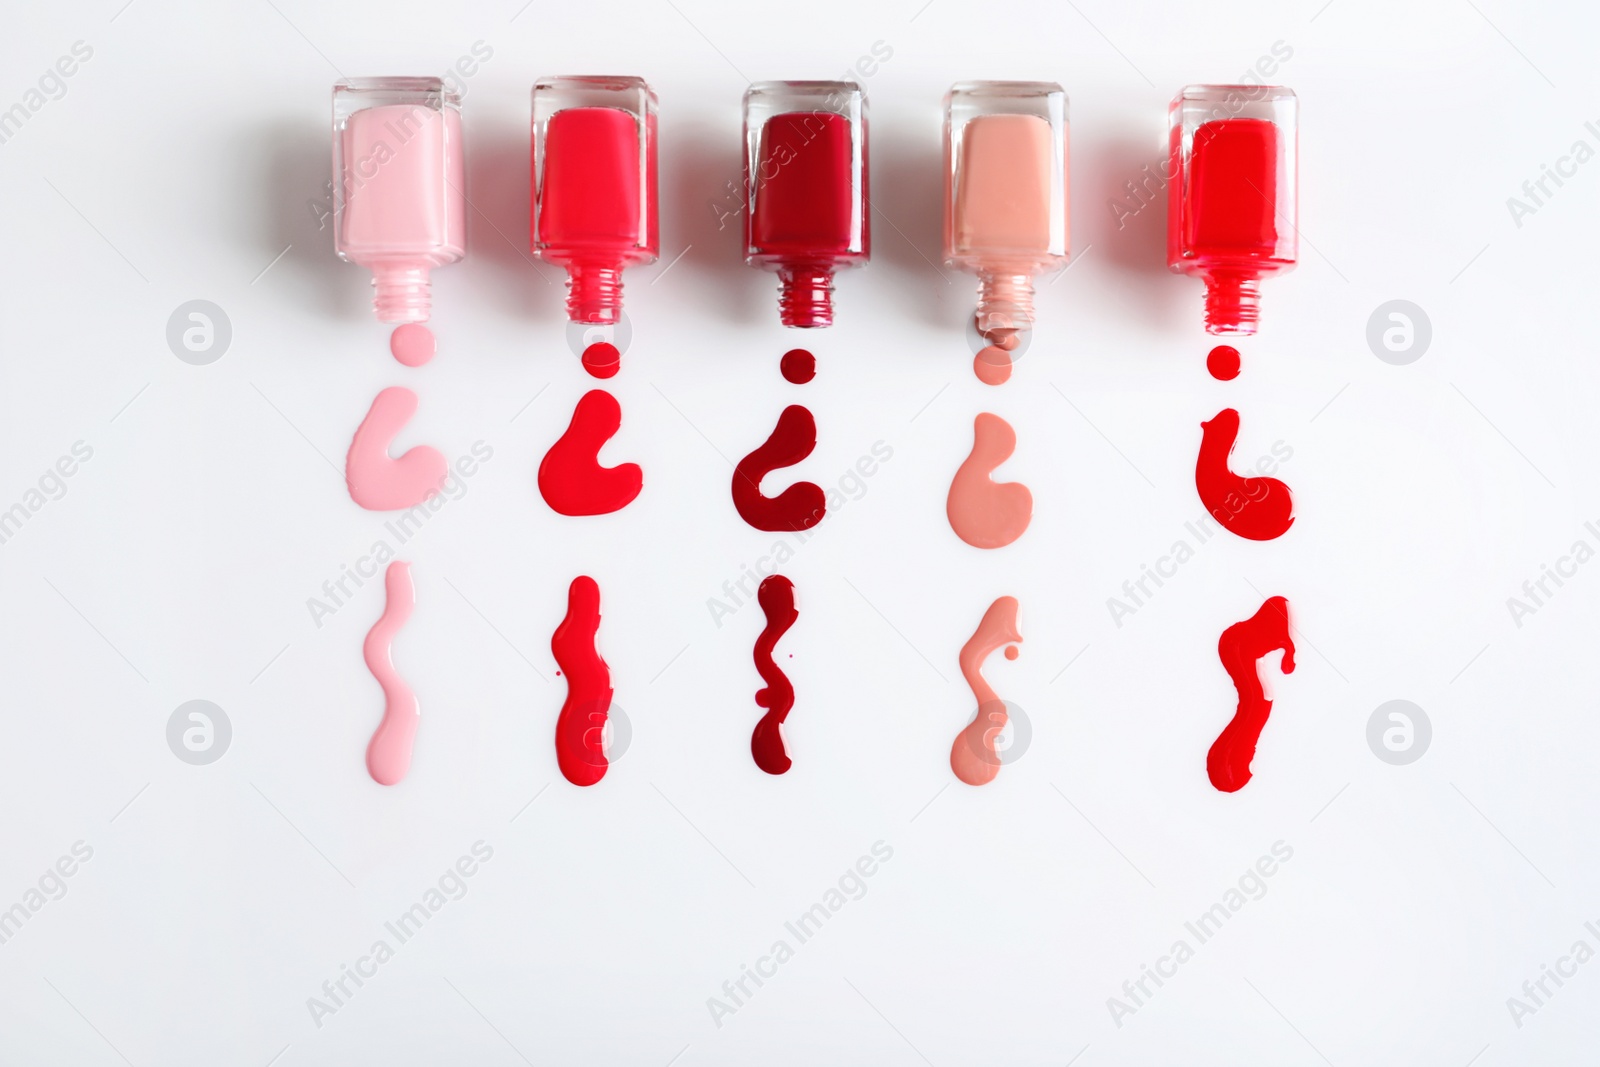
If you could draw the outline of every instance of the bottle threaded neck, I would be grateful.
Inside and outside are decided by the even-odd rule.
[[[1260,281],[1258,277],[1230,272],[1209,275],[1206,279],[1205,324],[1208,333],[1214,335],[1233,335],[1248,336],[1256,333],[1259,317]]]
[[[387,324],[423,323],[428,321],[431,313],[431,283],[428,266],[379,266],[374,269],[373,279],[374,297],[374,309],[379,320]]]
[[[780,288],[779,303],[780,320],[784,326],[795,328],[815,328],[831,326],[833,319],[832,298],[833,284],[832,271],[825,268],[792,268],[779,271]]]
[[[567,313],[572,322],[585,324],[614,325],[620,320],[622,307],[622,271],[621,267],[601,266],[572,263],[568,268]]]
[[[1034,295],[1032,275],[1023,273],[979,272],[979,295],[975,320],[976,330],[987,339],[1006,331],[1030,330],[1034,321],[1033,299]]]

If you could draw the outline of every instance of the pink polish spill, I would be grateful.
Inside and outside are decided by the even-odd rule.
[[[774,497],[763,496],[760,487],[763,478],[772,471],[799,463],[810,455],[816,445],[816,425],[812,413],[801,405],[790,405],[784,409],[767,441],[743,458],[736,466],[732,481],[732,498],[740,516],[751,526],[759,530],[796,532],[812,528],[822,520],[826,511],[826,495],[814,482],[796,482]]]
[[[617,400],[605,390],[594,389],[585,394],[578,402],[567,430],[549,449],[538,468],[538,484],[541,494],[552,509],[563,515],[576,516],[607,514],[620,510],[637,497],[642,488],[642,470],[638,464],[626,463],[610,468],[601,466],[597,454],[620,428],[621,410]]]
[[[1211,421],[1202,423],[1203,436],[1196,467],[1196,486],[1202,502],[1218,523],[1237,535],[1251,540],[1266,541],[1281,536],[1293,523],[1293,501],[1289,487],[1279,479],[1267,477],[1244,477],[1231,471],[1227,465],[1240,427],[1240,414],[1232,408],[1221,411]]]
[[[436,354],[436,338],[428,327],[420,323],[405,323],[398,326],[391,334],[390,343],[391,353],[398,362],[409,367],[417,367],[428,363]]]
[[[783,377],[792,384],[806,384],[814,378],[816,371],[816,358],[809,350],[796,348],[785,353],[780,362],[780,370]]]
[[[558,716],[555,737],[558,764],[563,775],[575,785],[590,786],[601,780],[609,767],[603,738],[613,693],[608,666],[598,652],[596,642],[600,618],[598,585],[592,577],[578,576],[570,584],[567,614],[552,636],[551,650],[567,681],[568,693]]]
[[[620,369],[620,352],[612,343],[602,341],[588,345],[582,353],[581,362],[585,370],[593,377],[599,379],[608,379],[616,375]]]
[[[947,499],[947,513],[952,529],[965,542],[978,548],[998,548],[1014,542],[1029,526],[1033,505],[1031,493],[1024,485],[1014,482],[996,483],[989,475],[1010,457],[1015,450],[1016,438],[1013,428],[1001,418],[991,413],[981,413],[975,418],[973,450],[955,474]]]
[[[426,445],[415,446],[398,458],[391,457],[388,449],[395,436],[411,419],[419,406],[416,393],[403,387],[389,387],[380,392],[356,432],[347,455],[346,480],[351,498],[364,509],[380,511],[406,509],[421,503],[441,486],[448,474],[447,461],[438,450]]]
[[[754,662],[766,686],[755,694],[756,705],[768,709],[754,729],[751,741],[752,754],[757,765],[768,774],[778,775],[787,772],[792,765],[781,730],[795,698],[793,685],[771,657],[777,643],[797,620],[793,583],[786,577],[774,574],[763,579],[758,588],[757,597],[766,617],[766,624],[754,647]]]
[[[365,763],[372,778],[381,785],[395,785],[404,779],[410,767],[419,718],[417,697],[396,671],[392,659],[392,641],[411,616],[415,599],[409,562],[395,561],[390,564],[385,575],[386,601],[384,611],[367,635],[363,648],[365,662],[382,689],[385,697],[385,710],[381,721],[369,742]]]
[[[1207,358],[1207,370],[1216,379],[1226,381],[1236,378],[1241,370],[1240,354],[1234,347],[1226,345],[1218,345],[1209,352]]]
[[[1273,651],[1282,650],[1281,670],[1283,674],[1293,673],[1295,648],[1289,632],[1288,606],[1285,597],[1275,596],[1266,600],[1254,616],[1225,629],[1218,642],[1218,654],[1237,691],[1238,702],[1235,714],[1207,753],[1207,773],[1215,789],[1230,793],[1241,789],[1252,777],[1251,766],[1260,736],[1274,704],[1267,696],[1259,676],[1258,661]]]
[[[1022,641],[1017,625],[1018,600],[1010,596],[1001,596],[990,605],[973,635],[963,647],[959,656],[960,668],[977,702],[977,712],[972,722],[959,733],[952,746],[950,760],[955,776],[966,784],[977,786],[988,783],[996,777],[1002,764],[996,745],[997,739],[1009,720],[1006,706],[982,675],[982,667],[988,656],[1002,645],[1008,645],[1005,654],[1007,659],[1015,659],[1019,651],[1013,643]]]

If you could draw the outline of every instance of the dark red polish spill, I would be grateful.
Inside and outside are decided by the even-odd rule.
[[[814,378],[816,371],[816,360],[812,353],[804,349],[797,348],[786,352],[781,360],[780,367],[783,377],[788,381],[795,384],[806,384]]]
[[[758,587],[757,598],[766,616],[766,624],[754,647],[754,662],[766,686],[755,694],[756,705],[768,709],[752,732],[751,749],[755,762],[765,772],[775,775],[786,773],[792,765],[780,728],[794,704],[795,694],[793,685],[773,660],[772,653],[777,643],[797,620],[793,583],[786,577],[774,574],[765,578]]]
[[[568,693],[557,720],[555,740],[558,763],[562,774],[576,786],[593,785],[604,776],[609,765],[604,748],[604,734],[613,693],[608,666],[597,651],[596,640],[600,617],[598,584],[589,576],[580,576],[571,581],[567,614],[552,636],[551,650],[567,681]]]
[[[582,353],[581,360],[584,369],[593,377],[600,379],[608,379],[616,375],[620,369],[620,352],[612,343],[602,341],[588,345]]]
[[[1207,356],[1207,370],[1216,379],[1226,381],[1235,379],[1240,372],[1241,366],[1240,354],[1234,347],[1226,345],[1220,345],[1213,348]]]
[[[637,497],[642,487],[642,469],[635,463],[626,463],[610,468],[601,466],[598,459],[599,450],[620,429],[621,409],[616,399],[606,391],[597,389],[585,394],[578,402],[567,430],[549,449],[539,467],[538,484],[541,494],[552,509],[561,514],[572,516],[607,514],[621,509]]]
[[[1218,523],[1236,535],[1258,541],[1270,540],[1282,535],[1293,523],[1293,501],[1289,487],[1277,478],[1241,476],[1229,470],[1228,463],[1240,426],[1240,414],[1232,408],[1221,411],[1211,421],[1202,423],[1203,436],[1196,467],[1196,485],[1201,500]]]
[[[801,405],[790,405],[783,410],[771,435],[763,444],[743,458],[736,466],[732,481],[733,501],[741,517],[750,525],[758,530],[795,532],[812,528],[825,516],[826,498],[824,491],[813,482],[797,481],[775,497],[764,496],[759,486],[769,472],[799,463],[811,454],[816,444],[816,425],[812,413]]]
[[[1267,598],[1255,615],[1224,630],[1218,642],[1218,654],[1238,693],[1238,705],[1234,716],[1208,751],[1207,770],[1211,783],[1220,791],[1232,793],[1240,789],[1252,778],[1251,766],[1260,736],[1274,704],[1266,696],[1258,671],[1257,662],[1273,651],[1282,650],[1281,670],[1283,674],[1293,673],[1295,648],[1289,632],[1288,604],[1283,596]]]

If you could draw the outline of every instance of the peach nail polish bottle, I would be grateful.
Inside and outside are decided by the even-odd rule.
[[[1033,276],[1065,267],[1069,253],[1068,194],[1068,99],[1060,84],[1042,82],[973,81],[955,84],[945,98],[945,206],[944,257],[947,264],[977,275],[979,290],[976,318],[977,331],[992,343],[1005,343],[1033,325]]]
[[[336,83],[333,94],[333,168],[336,253],[343,259],[367,267],[373,274],[375,312],[383,323],[423,323],[431,313],[430,269],[460,260],[465,254],[464,162],[458,95],[436,77],[355,78]]]

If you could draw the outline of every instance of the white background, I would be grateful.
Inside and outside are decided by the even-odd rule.
[[[1598,921],[1595,655],[1600,564],[1591,564],[1518,628],[1505,604],[1596,519],[1595,162],[1516,227],[1505,202],[1600,120],[1589,8],[1482,0],[1423,3],[861,3],[367,4],[98,2],[9,6],[0,45],[0,110],[81,39],[94,55],[1,149],[0,508],[10,507],[79,439],[94,456],[0,551],[0,909],[14,904],[80,839],[94,855],[0,952],[0,1062],[24,1064],[1042,1064],[1579,1064],[1593,1061],[1600,963],[1588,964],[1518,1028],[1506,1004]],[[639,73],[660,96],[662,262],[626,276],[633,342],[614,381],[625,424],[604,457],[644,464],[644,493],[621,514],[574,521],[543,505],[534,472],[589,381],[566,344],[559,273],[526,260],[528,87],[558,73]],[[1167,101],[1184,83],[1234,81],[1281,41],[1294,51],[1277,76],[1301,95],[1301,266],[1265,284],[1264,325],[1232,384],[1206,376],[1200,283],[1165,272],[1163,203],[1117,227],[1107,200],[1162,151]],[[494,54],[465,85],[470,254],[435,276],[437,360],[417,371],[391,360],[362,269],[338,262],[316,212],[328,179],[330,86],[339,75],[442,74],[481,40]],[[1072,97],[1074,267],[1040,292],[1038,336],[1008,386],[976,382],[963,329],[975,286],[939,263],[940,96],[954,79],[1059,79]],[[741,265],[737,231],[712,210],[738,176],[740,96],[749,78],[837,77],[881,40],[894,54],[868,80],[875,259],[839,280],[836,328],[804,337],[821,369],[803,390],[781,381],[775,279]],[[375,393],[395,383],[417,390],[422,409],[398,442],[495,456],[401,554],[414,563],[418,606],[394,653],[424,708],[414,768],[399,788],[375,786],[361,762],[382,701],[359,650],[383,603],[376,581],[318,629],[306,601],[384,533],[344,492],[341,457]],[[830,486],[880,439],[894,455],[790,562],[801,618],[779,650],[800,694],[787,730],[795,769],[772,779],[750,761],[757,606],[714,624],[706,602],[774,545],[733,512],[729,470],[795,401],[816,412],[821,441],[796,473]],[[1105,604],[1203,513],[1191,480],[1201,420],[1237,406],[1245,464],[1283,440],[1299,519],[1276,543],[1216,537],[1120,629]],[[580,791],[558,776],[550,736],[563,693],[548,644],[579,572],[603,588],[601,643],[634,738],[601,785]],[[1289,597],[1300,635],[1300,669],[1268,678],[1277,700],[1247,789],[1223,796],[1207,784],[1203,756],[1234,707],[1216,636],[1273,593]],[[992,598],[1021,598],[1022,657],[991,659],[988,678],[1030,717],[1032,745],[984,789],[953,781],[947,750],[974,709],[955,657]],[[1020,446],[1003,473],[1033,489],[1034,524],[1015,546],[983,553],[955,539],[943,500],[982,409],[1009,419]],[[468,886],[319,1028],[306,1005],[480,839],[494,852]],[[1119,1028],[1106,1006],[1280,839],[1294,853],[1254,899]],[[880,839],[894,857],[734,1015],[714,1024],[708,1003]],[[167,316],[196,297],[225,308],[234,340],[213,366],[180,363],[164,341]],[[1419,763],[1394,768],[1368,750],[1367,718],[1395,697],[1425,708],[1435,739]],[[227,710],[234,740],[219,763],[186,766],[164,740],[173,709],[201,697]],[[1373,309],[1399,297],[1426,309],[1434,342],[1412,366],[1381,363],[1364,340]]]

